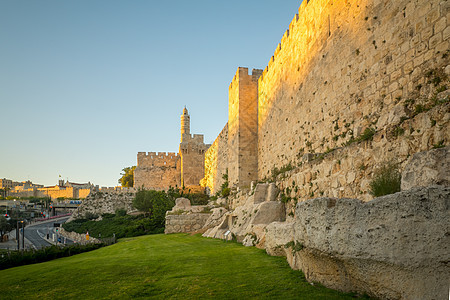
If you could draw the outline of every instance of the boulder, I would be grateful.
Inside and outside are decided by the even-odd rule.
[[[216,208],[212,209],[212,213],[209,217],[204,226],[203,229],[207,229],[220,225],[223,220],[223,215],[228,211],[224,208],[220,207],[221,208]]]
[[[423,187],[433,185],[439,185],[450,186],[450,146],[447,147],[421,152],[414,154],[408,162],[402,174],[401,186],[401,190],[408,190],[415,187]]]
[[[359,290],[383,299],[442,299],[448,296],[448,290],[450,251],[450,238],[448,234],[450,227],[450,187],[432,186],[424,188],[417,188],[377,198],[367,203],[352,199],[319,198],[297,203],[294,230],[294,240],[299,249],[292,260],[294,268],[303,270],[308,281],[317,281],[328,287],[348,291]]]
[[[267,190],[269,185],[267,184],[257,184],[256,187],[254,195],[253,202],[254,204],[258,204],[264,202],[265,203]]]
[[[190,210],[191,206],[190,200],[186,198],[179,198],[174,202],[176,203],[172,210],[172,211],[183,210]]]
[[[267,189],[266,201],[276,201],[277,197],[279,193],[279,191],[275,183],[270,183]]]
[[[265,248],[267,253],[274,256],[285,256],[285,245],[290,242],[294,240],[294,223],[282,222],[274,222],[266,226],[265,241]]]
[[[251,222],[253,224],[269,224],[273,222],[280,221],[285,221],[285,207],[284,203],[276,201],[269,202],[265,202],[260,205],[257,212],[255,216]]]

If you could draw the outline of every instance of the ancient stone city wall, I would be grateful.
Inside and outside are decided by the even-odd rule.
[[[209,148],[205,154],[205,176],[202,180],[201,185],[205,187],[209,187],[211,195],[215,195],[219,191],[221,186],[224,181],[223,176],[227,173],[228,159],[228,122],[222,130],[214,142]]]
[[[436,90],[445,89],[442,84],[446,76],[443,69],[448,65],[448,39],[450,32],[447,22],[450,3],[443,1],[385,1],[375,0],[341,1],[317,0],[304,1],[259,81],[258,150],[258,172],[260,180],[269,176],[273,168],[290,163],[296,165],[300,162],[304,153],[322,153],[343,145],[350,140],[359,136],[368,127],[380,132],[390,125],[396,125],[401,122],[395,115],[389,118],[393,111],[405,116],[405,109],[413,109],[419,105],[431,105]],[[427,146],[438,142],[442,135],[430,137]],[[424,147],[420,142],[415,147]],[[392,152],[391,158],[399,153]]]
[[[33,188],[22,190],[10,190],[9,195],[17,197],[39,197],[37,198],[51,197],[52,199],[63,198],[67,198],[76,199],[80,198],[85,199],[90,193],[92,189],[79,189],[71,187],[65,187],[61,188],[57,186],[58,187],[46,188]]]
[[[144,152],[139,152],[137,158],[137,166],[134,173],[134,186],[138,188],[143,187],[148,189],[163,190],[167,189],[170,186],[174,187],[176,186],[180,186],[180,157],[177,153],[153,152],[146,153]]]
[[[289,187],[288,194],[309,198],[320,195],[357,197],[366,200],[372,199],[367,193],[369,181],[375,169],[385,162],[390,161],[397,163],[402,167],[409,156],[417,152],[448,144],[449,136],[448,91],[449,59],[448,40],[450,29],[447,23],[449,8],[448,2],[432,1],[378,1],[374,0],[346,1],[304,1],[258,82],[258,127],[253,130],[258,133],[258,180],[273,180],[272,172],[275,168],[296,169],[289,174],[299,173],[296,179],[289,179],[280,185],[281,190]],[[234,184],[242,178],[238,168],[249,166],[240,165],[238,158],[242,156],[244,160],[252,156],[239,148],[238,132],[241,127],[239,101],[243,97],[239,93],[240,78],[247,68],[239,68],[230,86],[229,105],[228,163],[230,184]],[[373,134],[373,142],[367,137]],[[207,180],[214,183],[216,177]]]
[[[239,67],[229,87],[229,122],[228,120],[229,132],[228,136],[229,140],[228,146],[229,148],[228,164],[229,172],[229,181],[231,185],[235,185],[242,188],[249,188],[252,181],[257,180],[257,134],[258,130],[257,126],[258,96],[258,80],[263,70],[253,69],[250,75],[248,68]]]
[[[375,171],[386,162],[391,161],[398,164],[399,169],[403,170],[409,158],[415,153],[436,147],[439,141],[450,141],[450,102],[446,104],[437,106],[426,112],[421,113],[410,119],[406,120],[399,125],[389,126],[375,134],[372,141],[356,142],[348,146],[337,149],[327,154],[315,155],[304,155],[301,163],[292,170],[279,175],[277,179],[278,188],[287,196],[293,199],[304,200],[323,196],[330,197],[354,197],[368,202],[372,197],[369,193],[371,179]],[[397,118],[401,118],[400,114]]]

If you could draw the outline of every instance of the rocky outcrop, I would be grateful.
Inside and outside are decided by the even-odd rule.
[[[242,242],[246,245],[251,246],[257,245],[263,242],[264,234],[264,230],[267,225],[273,222],[281,222],[286,220],[285,206],[283,202],[276,201],[276,196],[279,194],[275,184],[258,184],[253,195],[241,197],[234,202],[235,209],[224,214],[220,223],[215,227],[207,229],[203,236],[224,239],[229,239],[232,235],[225,235],[229,230],[233,235],[237,241]]]
[[[308,280],[320,282],[326,286],[346,291],[363,291],[374,296],[390,299],[441,299],[447,295],[450,269],[447,263],[450,259],[450,187],[433,186],[425,188],[420,188],[381,197],[367,203],[352,199],[319,198],[297,204],[293,244],[301,246],[292,254],[291,266],[303,270]]]
[[[105,192],[99,191],[101,192],[92,193],[87,197],[73,214],[69,220],[84,218],[89,214],[100,216],[106,213],[115,213],[115,211],[119,209],[123,209],[127,211],[127,213],[131,212],[135,210],[132,205],[133,200],[135,196],[135,192],[131,191],[109,191]]]
[[[402,174],[401,190],[407,190],[416,187],[420,187],[432,185],[441,185],[450,186],[450,146],[417,153],[412,156],[405,168]]]
[[[191,206],[190,200],[185,198],[179,198],[175,200],[176,204],[171,211],[166,211],[165,234],[194,232],[202,229],[213,214],[211,212],[211,207],[203,205],[204,206]],[[209,222],[212,224],[217,224],[212,221]],[[218,218],[216,211],[215,218]]]
[[[440,186],[430,186],[417,188],[377,198],[369,202],[352,199],[320,198],[299,202],[295,207],[295,216],[285,221],[284,204],[279,201],[266,201],[255,204],[253,195],[247,198],[247,202],[231,211],[223,213],[220,224],[206,231],[203,236],[225,239],[235,238],[246,246],[255,246],[265,249],[269,255],[286,256],[292,268],[302,270],[309,281],[322,283],[326,286],[339,290],[361,292],[384,299],[439,299],[447,295],[450,269],[447,263],[450,259],[450,187]],[[266,199],[259,195],[258,199]]]
[[[64,228],[60,228],[59,234],[64,237],[68,238],[72,240],[78,244],[83,244],[81,245],[92,243],[100,243],[101,241],[91,236],[90,235],[88,240],[87,238],[87,234],[78,234],[80,233],[66,231]]]

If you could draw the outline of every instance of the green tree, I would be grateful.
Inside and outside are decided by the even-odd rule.
[[[120,174],[122,177],[118,180],[119,184],[121,184],[122,187],[133,187],[134,183],[134,172],[136,168],[136,166],[131,166],[133,167],[127,167],[122,170],[124,172]]]
[[[149,217],[153,226],[158,227],[163,227],[165,222],[165,215],[166,211],[171,210],[175,203],[173,198],[168,196],[165,191],[145,190],[139,190],[136,195],[133,201],[133,206],[140,211],[145,213],[145,215]]]
[[[11,225],[7,220],[5,216],[0,216],[0,237],[2,241],[4,235],[12,230],[12,226]]]

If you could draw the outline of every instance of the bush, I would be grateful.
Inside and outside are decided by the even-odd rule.
[[[90,251],[95,250],[106,245],[102,243],[96,243],[98,244],[77,245],[73,245],[62,247],[53,245],[53,246],[48,247],[37,250],[26,250],[21,252],[15,251],[9,252],[0,256],[0,270],[18,266],[31,264],[43,262],[63,257],[71,256],[77,254]]]
[[[127,213],[128,212],[124,209],[117,209],[115,212],[117,216],[122,217],[120,216],[125,216]]]
[[[187,197],[191,201],[191,205],[207,205],[210,197],[208,195],[201,193],[194,193],[192,194],[188,194]]]
[[[360,141],[365,141],[372,140],[374,135],[376,132],[376,130],[368,127],[369,128],[366,128],[362,134],[358,139]]]
[[[386,163],[379,170],[375,172],[374,177],[370,183],[370,193],[375,197],[391,194],[395,193],[400,191],[401,179],[401,175],[396,164]]]
[[[159,223],[155,223],[155,220],[143,215],[134,216],[128,215],[122,216],[111,214],[104,214],[102,221],[97,221],[84,219],[80,219],[69,222],[63,224],[63,228],[67,231],[83,234],[87,232],[93,237],[99,237],[106,238],[115,236],[117,238],[132,237],[149,234],[158,233],[162,233],[165,227]]]
[[[165,219],[165,215],[166,211],[170,211],[175,204],[175,200],[168,196],[164,191],[145,190],[138,191],[134,200],[133,201],[133,206],[150,218],[153,223],[155,227],[164,227]]]
[[[98,215],[91,212],[86,212],[85,215],[85,219],[92,220],[97,219],[98,217]]]
[[[223,189],[222,192],[222,197],[228,197],[230,195],[231,189],[228,187],[227,187]]]

